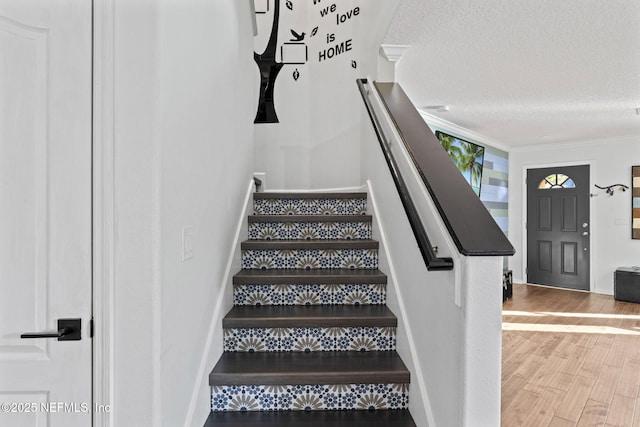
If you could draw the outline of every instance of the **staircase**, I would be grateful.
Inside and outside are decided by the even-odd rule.
[[[289,426],[416,427],[408,411],[409,372],[395,350],[397,319],[386,306],[386,276],[378,270],[378,242],[371,240],[372,217],[366,214],[366,193],[254,193],[254,214],[249,217],[249,239],[241,244],[243,269],[234,276],[234,306],[224,319],[224,353],[210,374],[211,412],[204,426],[256,426],[285,427]]]

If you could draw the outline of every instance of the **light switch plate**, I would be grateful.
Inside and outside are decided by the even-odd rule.
[[[188,260],[194,257],[194,235],[195,231],[193,226],[184,226],[182,229],[182,261]]]

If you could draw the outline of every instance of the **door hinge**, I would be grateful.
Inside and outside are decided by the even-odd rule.
[[[91,318],[89,324],[89,337],[92,338],[94,337],[94,320],[95,319]]]

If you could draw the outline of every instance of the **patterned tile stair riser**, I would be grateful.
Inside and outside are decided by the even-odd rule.
[[[408,384],[341,384],[337,385],[287,385],[265,386],[213,386],[211,403],[213,411],[261,411],[284,410],[302,411],[319,410],[371,410],[404,409],[408,408]]]
[[[327,351],[390,351],[396,349],[396,328],[390,327],[314,327],[312,328],[230,328],[224,330],[224,351],[233,352],[275,352],[279,351],[296,352]]]
[[[247,269],[357,269],[373,269],[378,267],[378,251],[374,249],[344,249],[322,250],[315,249],[307,250],[302,249],[280,250],[250,250],[242,250],[242,268]]]
[[[249,240],[291,240],[295,239],[308,240],[330,239],[335,240],[341,239],[344,240],[371,239],[371,222],[324,222],[317,221],[313,222],[253,222],[249,224]]]
[[[258,306],[267,305],[346,305],[386,304],[386,284],[255,284],[248,285],[234,285],[234,305],[254,305]]]
[[[352,411],[367,413],[372,410],[399,410],[390,412],[403,413],[411,422],[398,424],[415,427],[407,413],[409,396],[409,373],[396,352],[397,319],[386,307],[386,275],[378,270],[378,243],[372,240],[372,217],[366,214],[367,202],[366,193],[284,194],[255,193],[254,198],[254,215],[248,219],[248,240],[241,244],[242,270],[234,276],[233,287],[234,308],[224,318],[223,355],[210,375],[212,413],[219,421],[223,415],[244,412],[255,414],[270,412],[303,414],[308,411]]]
[[[254,199],[254,213],[257,215],[364,215],[366,212],[366,198],[326,199],[286,199]]]

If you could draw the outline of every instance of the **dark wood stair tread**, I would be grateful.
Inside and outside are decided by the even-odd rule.
[[[306,240],[298,239],[296,240],[246,240],[241,243],[241,250],[293,250],[297,249],[302,250],[318,250],[341,249],[378,249],[379,245],[379,241],[368,239],[336,240],[319,239],[313,240]]]
[[[252,385],[343,384],[409,383],[410,374],[396,351],[382,351],[360,352],[344,351],[346,352],[312,352],[308,353],[286,352],[223,353],[209,377],[210,385]]]
[[[316,269],[312,270],[300,269],[273,269],[269,270],[247,269],[239,271],[233,278],[233,284],[239,285],[244,284],[355,284],[359,283],[376,284],[387,284],[387,276],[378,269]]]
[[[376,411],[261,411],[239,412],[211,412],[204,427],[248,427],[252,426],[267,427],[417,427],[408,410],[378,410]]]
[[[259,193],[254,193],[253,196],[254,200],[257,199],[367,199],[367,192],[261,192]]]
[[[397,327],[397,318],[385,305],[312,305],[308,306],[294,305],[268,305],[266,306],[235,306],[223,319],[223,328],[275,328],[308,327]]]
[[[372,222],[372,215],[326,215],[318,214],[316,215],[248,215],[248,223],[277,222]]]

